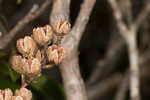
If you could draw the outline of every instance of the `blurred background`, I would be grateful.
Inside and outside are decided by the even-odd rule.
[[[119,90],[123,88],[124,94],[124,100],[129,100],[129,87],[128,83],[129,73],[129,61],[128,52],[126,44],[124,40],[120,35],[116,25],[116,22],[113,16],[112,8],[110,6],[107,0],[97,0],[94,8],[91,14],[90,19],[87,25],[82,38],[80,42],[79,48],[79,56],[80,68],[81,74],[85,82],[86,87],[89,100],[118,100],[117,98]],[[35,20],[31,22],[22,29],[9,44],[6,48],[0,51],[0,89],[8,88],[12,88],[14,90],[20,87],[20,75],[13,71],[9,62],[10,56],[11,56],[17,53],[16,46],[16,40],[32,33],[33,28],[38,26],[42,26],[49,23],[49,18],[52,6],[52,4],[46,9],[44,13]],[[33,100],[66,100],[65,92],[64,92],[62,80],[59,70],[57,66],[49,70],[44,70],[42,75],[33,82],[28,88],[33,91]],[[140,65],[140,92],[143,100],[149,100],[150,96],[150,43],[150,17],[148,16],[144,21],[138,30],[137,41],[139,53]],[[40,6],[45,0],[0,0],[0,30],[2,33],[1,35],[9,34],[9,32],[17,23],[20,19],[24,17],[34,4],[38,4]],[[80,9],[80,5],[83,0],[71,0],[70,13],[70,17],[71,25],[73,25]],[[141,12],[148,0],[132,0],[132,9],[133,21],[137,16]],[[125,0],[117,0],[119,4],[120,9],[123,13],[126,13],[126,9],[124,5]],[[126,17],[127,16],[123,16],[125,22],[127,22]]]

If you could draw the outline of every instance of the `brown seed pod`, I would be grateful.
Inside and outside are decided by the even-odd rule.
[[[40,61],[36,58],[34,58],[24,59],[26,58],[22,59],[23,64],[23,68],[24,74],[30,77],[35,76],[36,76],[40,75],[41,71],[41,65]]]
[[[60,64],[65,57],[65,52],[63,47],[60,47],[56,45],[53,45],[49,47],[46,52],[48,57],[48,59],[50,62],[54,62],[56,64]]]
[[[5,94],[4,92],[4,100],[11,100],[13,95],[12,91],[10,91],[12,90],[8,88],[4,90]]]
[[[0,91],[0,100],[4,100],[3,95],[3,93],[1,89]]]
[[[12,91],[8,88],[4,90],[0,90],[0,100],[11,100],[13,95]]]
[[[68,20],[63,21],[65,20],[58,20],[54,22],[53,27],[54,31],[55,31],[57,36],[60,36],[68,34],[70,31],[71,26]]]
[[[22,65],[23,67],[22,58],[23,60],[22,56],[18,55],[14,56],[12,56],[10,60],[11,65],[12,63],[12,68],[17,72],[21,74],[23,73],[23,69]]]
[[[37,58],[41,63],[44,59],[44,52],[45,51],[41,50],[42,51],[38,50],[35,56],[35,58]]]
[[[37,46],[34,40],[29,36],[25,36],[25,38],[22,38],[17,41],[17,48],[20,53],[26,56],[33,56],[37,48]]]
[[[23,100],[31,100],[32,98],[32,92],[29,90],[25,88],[20,88],[20,89],[15,91],[15,96],[19,96],[23,97]]]
[[[33,29],[33,37],[36,42],[40,45],[44,45],[48,43],[52,40],[53,34],[53,33],[52,29],[50,25],[45,25],[44,27],[40,27],[36,28]]]
[[[12,96],[12,99],[10,100],[27,100],[22,98],[24,97],[20,96]]]

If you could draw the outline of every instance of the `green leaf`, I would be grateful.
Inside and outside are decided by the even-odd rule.
[[[20,74],[19,74],[14,71],[9,63],[3,60],[1,61],[0,62],[0,72],[4,74],[9,75],[12,81],[14,82],[20,78]]]
[[[9,75],[8,62],[7,62],[3,60],[1,60],[0,63],[0,72],[4,74]]]
[[[9,69],[9,73],[12,81],[15,82],[20,78],[20,74],[19,74],[16,72],[10,67],[8,67]]]
[[[56,99],[57,100],[66,100],[66,98],[63,87],[57,82],[51,79],[47,76],[46,75],[42,75],[39,77],[31,84],[33,88],[47,96],[50,96]]]
[[[0,57],[8,55],[6,53],[2,52],[0,52]]]
[[[20,5],[22,2],[22,0],[17,0],[17,4]]]
[[[0,89],[11,88],[13,92],[14,90],[15,92],[15,90],[20,88],[21,87],[17,84],[13,82],[6,77],[0,77]]]

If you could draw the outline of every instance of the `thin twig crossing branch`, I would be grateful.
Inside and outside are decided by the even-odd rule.
[[[46,0],[38,10],[37,7],[38,6],[33,6],[33,7],[26,16],[25,16],[19,21],[18,22],[14,28],[10,31],[8,35],[6,35],[3,37],[1,37],[0,42],[0,49],[1,49],[5,48],[8,44],[16,35],[20,30],[24,28],[24,26],[28,24],[28,23],[32,21],[41,15],[49,5],[51,2],[51,0]]]
[[[136,41],[136,34],[137,29],[135,28],[136,26],[131,23],[131,26],[130,24],[128,29],[127,27],[123,21],[122,18],[122,13],[121,13],[116,1],[117,0],[109,0],[109,2],[113,10],[114,16],[117,22],[117,25],[119,29],[120,33],[125,40],[127,44],[129,53],[130,67],[130,89],[131,93],[130,91],[131,100],[140,100],[140,92],[139,87],[140,89],[139,75],[140,77],[139,72],[139,62],[138,58],[139,58],[137,46]]]

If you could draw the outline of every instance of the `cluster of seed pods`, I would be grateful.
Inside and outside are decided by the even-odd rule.
[[[14,70],[19,73],[30,77],[35,77],[40,75],[41,73],[43,62],[46,60],[44,59],[48,59],[49,62],[58,65],[56,64],[60,64],[65,57],[66,55],[66,53],[63,47],[60,46],[52,40],[55,35],[57,37],[62,37],[70,32],[70,25],[68,21],[57,20],[53,25],[54,26],[46,25],[43,27],[38,27],[33,29],[33,34],[30,36],[25,36],[25,37],[18,40],[17,41],[17,46],[18,52],[22,55],[15,55],[11,57],[11,63]],[[51,43],[51,44],[49,47],[48,44]],[[43,47],[43,49],[40,48]],[[59,41],[61,40],[56,40]],[[56,38],[58,39],[60,38]]]
[[[58,20],[52,25],[54,26],[46,25],[43,27],[38,27],[33,29],[33,34],[32,32],[31,36],[25,36],[25,37],[18,40],[16,44],[19,54],[11,57],[10,62],[12,64],[12,68],[17,72],[23,76],[27,76],[32,79],[33,78],[37,77],[42,74],[41,73],[43,66],[46,63],[44,62],[48,62],[53,65],[57,65],[61,63],[66,56],[66,52],[65,52],[64,48],[59,45],[60,41],[63,36],[68,34],[70,30],[70,24],[68,21]],[[23,88],[19,89],[21,90],[16,90],[14,96],[10,89],[0,90],[0,100],[31,100],[32,98],[32,93],[22,85]]]

